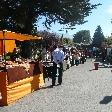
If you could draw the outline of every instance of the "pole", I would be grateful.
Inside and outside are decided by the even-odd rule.
[[[5,67],[4,65],[5,69],[6,71],[6,61],[5,48],[5,34],[6,30],[3,30],[3,47],[4,57]]]

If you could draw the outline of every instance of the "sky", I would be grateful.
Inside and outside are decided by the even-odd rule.
[[[85,20],[89,21],[82,25],[76,25],[75,28],[77,29],[72,30],[68,30],[67,34],[66,31],[67,30],[62,31],[58,31],[62,28],[63,28],[63,25],[57,24],[59,23],[53,24],[52,25],[52,26],[50,30],[47,31],[52,32],[67,35],[65,36],[70,36],[71,39],[72,37],[72,35],[81,30],[90,30],[90,32],[91,38],[92,38],[95,31],[98,25],[100,25],[102,29],[102,31],[104,35],[105,37],[106,35],[106,37],[111,35],[112,31],[112,25],[111,21],[112,17],[112,0],[91,0],[91,3],[94,4],[100,3],[103,5],[98,6],[97,9],[93,9],[91,14],[87,17],[86,16]],[[44,18],[40,20],[38,24],[39,28],[38,26],[38,30],[47,30],[42,24],[42,22]]]

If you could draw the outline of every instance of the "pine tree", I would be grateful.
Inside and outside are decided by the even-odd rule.
[[[105,37],[104,36],[100,25],[98,25],[93,36],[93,40],[92,44],[95,48],[96,47],[100,48],[102,43],[103,41],[104,43]]]

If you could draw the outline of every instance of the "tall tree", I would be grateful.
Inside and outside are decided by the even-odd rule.
[[[38,21],[41,16],[43,16],[46,18],[44,22],[45,27],[49,27],[53,22],[55,23],[56,21],[61,24],[68,24],[68,26],[73,26],[77,24],[82,24],[86,22],[84,19],[84,18],[90,14],[92,9],[96,8],[99,4],[92,4],[91,5],[90,0],[0,0],[0,30],[5,29],[16,31],[18,31],[22,33],[26,33],[31,34],[32,32],[33,27],[34,27],[36,22]]]
[[[82,43],[80,42],[85,43],[87,44],[90,43],[90,39],[91,39],[90,35],[90,31],[88,30],[82,30],[73,35],[74,38],[73,39],[74,42],[77,43]]]
[[[99,47],[97,48],[101,47],[102,42],[106,41],[105,40],[105,38],[100,25],[98,25],[93,36],[93,40],[92,45],[95,47]]]

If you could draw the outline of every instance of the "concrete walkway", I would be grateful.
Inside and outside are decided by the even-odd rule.
[[[15,103],[11,105],[3,107],[0,107],[0,112],[112,112],[112,87],[112,74],[111,72],[112,68],[108,68],[108,67],[106,64],[105,66],[100,63],[100,67],[99,70],[93,70],[94,66],[93,65],[93,61],[89,60],[86,60],[88,61],[84,64],[80,64],[79,66],[74,66],[64,72],[63,80],[63,84],[60,86],[56,86],[53,88],[47,88],[51,83],[51,80],[49,81],[48,82],[46,78],[46,88],[38,90],[26,96]]]

